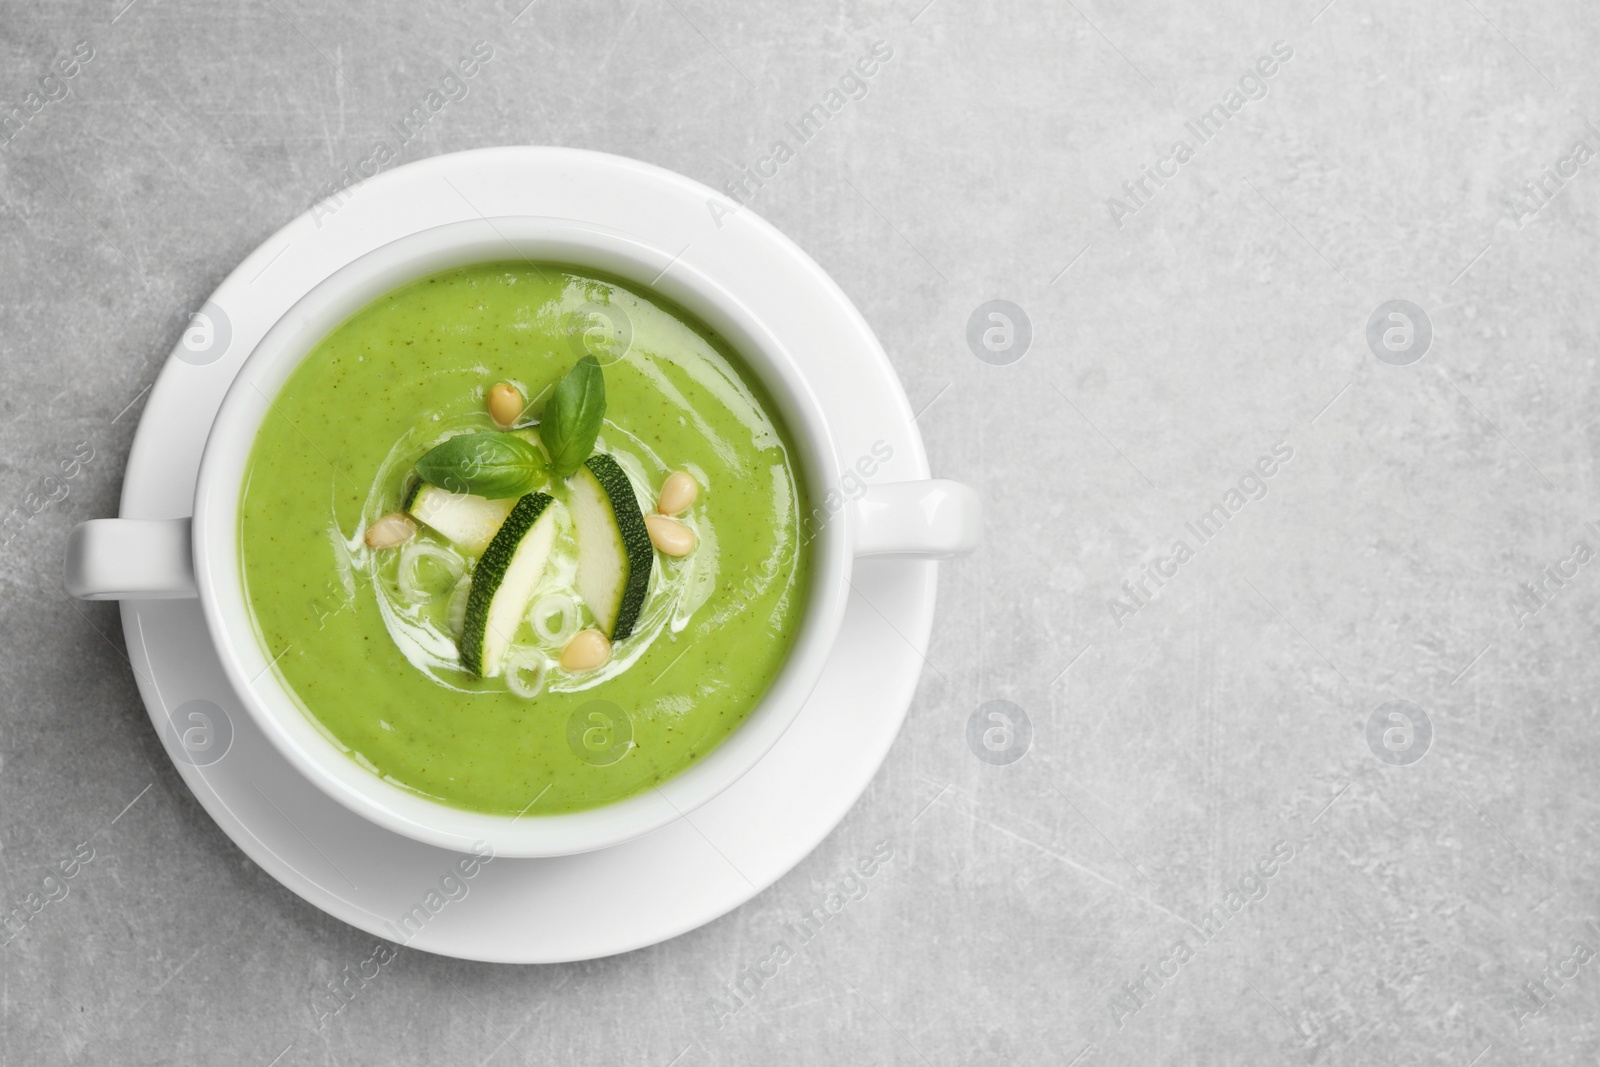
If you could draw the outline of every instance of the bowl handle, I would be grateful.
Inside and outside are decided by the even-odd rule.
[[[981,511],[977,494],[971,487],[958,482],[937,479],[871,485],[855,503],[855,556],[891,556],[908,558],[939,559],[969,554],[976,548],[981,536]]]
[[[161,520],[127,519],[98,519],[81,522],[68,535],[65,557],[65,586],[70,595],[86,600],[194,598],[198,595],[191,552],[191,518]]]

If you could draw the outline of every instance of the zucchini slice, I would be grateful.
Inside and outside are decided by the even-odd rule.
[[[406,498],[403,509],[413,517],[434,530],[474,557],[482,555],[517,502],[514,498],[490,499],[470,494],[456,493],[419,481]]]
[[[614,642],[630,636],[644,604],[654,559],[653,549],[632,484],[616,461],[605,453],[595,453],[572,478],[571,508],[578,542],[576,588],[593,613],[601,629]]]
[[[557,514],[552,496],[536,492],[519,498],[478,561],[470,585],[459,647],[462,666],[482,678],[499,676],[506,653],[538,586],[555,539]]]

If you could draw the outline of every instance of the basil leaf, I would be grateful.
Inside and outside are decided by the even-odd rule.
[[[600,364],[592,354],[579,360],[556,386],[544,409],[539,428],[541,441],[550,455],[555,474],[565,478],[575,472],[591,454],[602,425],[605,411],[605,384]]]
[[[473,494],[493,499],[523,496],[536,487],[544,470],[543,460],[535,446],[512,433],[480,432],[455,436],[435,447],[418,460],[416,470],[423,481],[452,492]]]

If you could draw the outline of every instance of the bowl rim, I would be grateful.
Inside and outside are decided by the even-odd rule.
[[[569,855],[614,845],[665,826],[715,797],[754,767],[794,721],[819,678],[841,626],[849,588],[851,510],[815,507],[838,489],[840,465],[828,419],[796,358],[753,312],[712,277],[682,261],[677,254],[621,231],[576,219],[518,214],[459,221],[414,231],[342,264],[278,318],[244,361],[211,426],[199,469],[194,510],[194,565],[206,624],[230,680],[252,718],[293,767],[341,804],[375,824],[428,844],[464,852],[487,845],[497,856],[528,857]],[[825,511],[811,544],[812,578],[805,615],[778,676],[746,719],[707,755],[668,780],[630,797],[585,811],[528,818],[470,811],[434,800],[384,779],[355,760],[283,685],[257,635],[237,551],[239,510],[248,458],[258,430],[284,381],[318,342],[368,304],[411,281],[460,266],[518,260],[551,261],[600,271],[664,296],[721,335],[762,383],[789,428],[814,512]]]

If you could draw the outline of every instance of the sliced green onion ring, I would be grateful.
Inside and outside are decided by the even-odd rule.
[[[528,619],[534,631],[542,641],[551,646],[563,647],[578,632],[580,619],[578,606],[573,597],[563,592],[554,592],[538,599],[529,610]],[[553,618],[558,622],[554,627],[550,626]]]
[[[525,647],[514,647],[506,655],[503,661],[502,671],[508,690],[525,699],[534,699],[543,690],[546,679],[547,664],[546,657],[536,649]]]
[[[464,572],[464,564],[460,556],[441,546],[414,539],[402,545],[398,574],[398,585],[403,598],[409,604],[419,604],[429,602],[439,595],[439,590],[427,588],[423,583],[419,570],[424,560],[430,560],[438,564],[449,576],[452,589]]]
[[[446,624],[449,634],[458,641],[464,628],[466,608],[469,597],[471,585],[470,578],[464,575],[457,581],[446,609]]]

